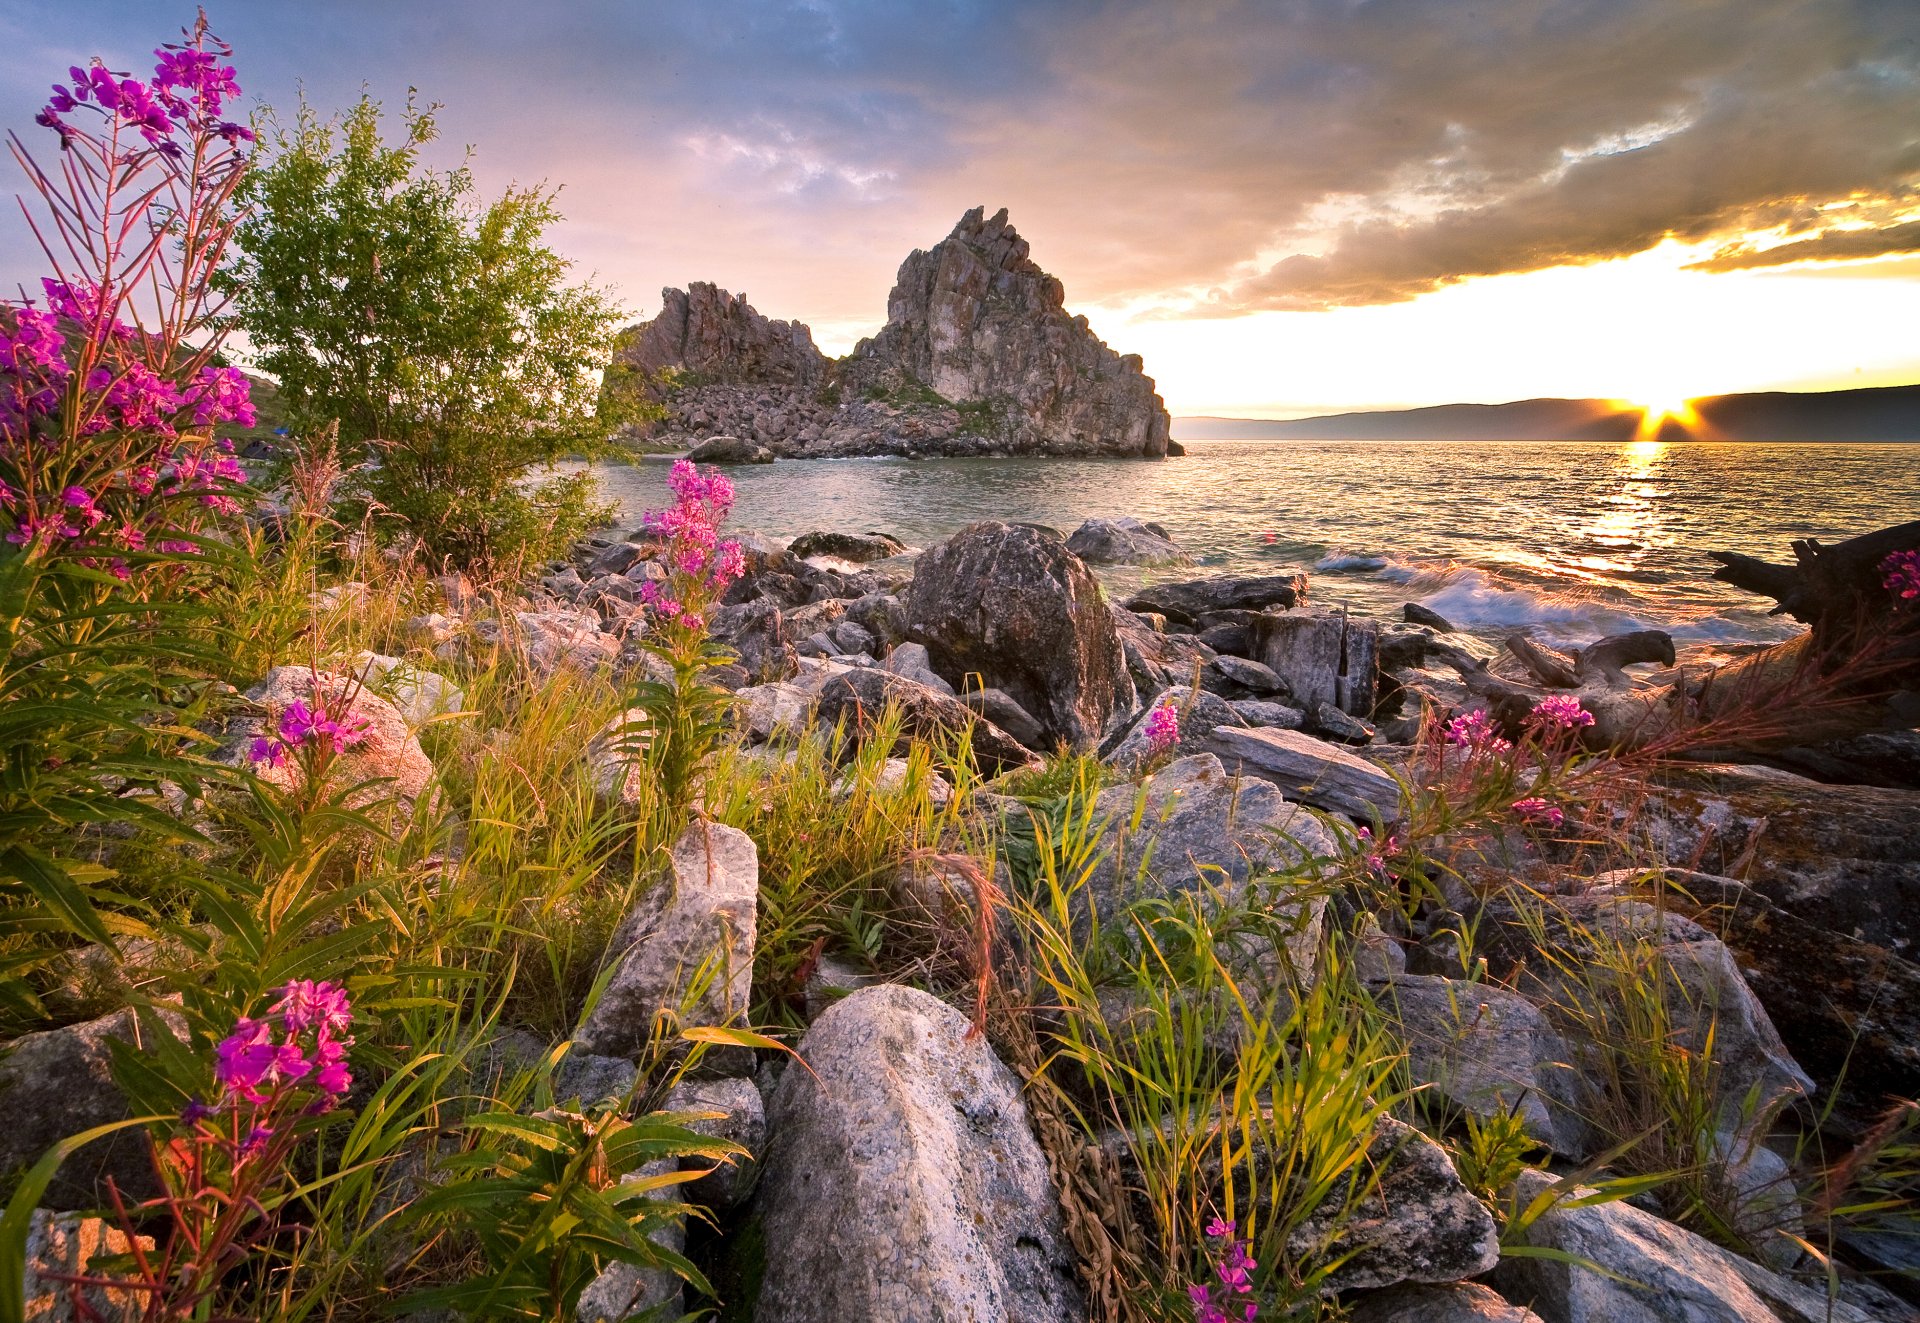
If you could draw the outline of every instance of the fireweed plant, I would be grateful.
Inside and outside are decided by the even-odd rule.
[[[239,91],[227,50],[201,17],[177,43],[159,47],[151,77],[134,77],[94,63],[69,69],[37,119],[59,139],[57,164],[43,166],[16,134],[8,142],[29,183],[22,205],[50,271],[37,294],[0,307],[0,750],[0,940],[53,924],[100,943],[140,930],[125,897],[102,887],[112,875],[78,849],[85,831],[114,823],[177,839],[194,833],[153,804],[162,783],[189,784],[210,770],[183,755],[200,677],[217,672],[217,660],[193,632],[201,616],[191,601],[239,513],[244,473],[215,429],[254,422],[246,378],[218,361],[220,300],[208,287],[237,219],[232,198],[246,168],[250,131],[223,116]],[[18,981],[34,961],[7,964],[0,999],[8,1013],[33,1015],[37,1001]]]
[[[706,621],[726,590],[744,572],[744,554],[739,542],[721,539],[720,530],[730,512],[735,494],[730,480],[716,469],[703,473],[691,461],[679,460],[672,467],[668,484],[676,499],[672,508],[647,513],[643,529],[662,544],[669,574],[664,581],[644,583],[640,594],[650,628],[646,647],[665,676],[636,684],[633,702],[641,712],[621,734],[630,754],[641,752],[658,777],[661,806],[670,815],[684,811],[699,767],[718,744],[728,728],[729,695],[704,681],[707,671],[732,659],[732,653],[709,640]]]

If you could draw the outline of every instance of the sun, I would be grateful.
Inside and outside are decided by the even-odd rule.
[[[1635,441],[1648,441],[1657,439],[1664,425],[1670,420],[1691,434],[1700,427],[1702,421],[1690,398],[1673,394],[1661,393],[1647,395],[1630,403],[1642,413],[1635,436]]]

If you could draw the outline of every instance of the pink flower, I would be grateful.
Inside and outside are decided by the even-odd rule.
[[[281,999],[272,1007],[272,1013],[280,1015],[287,1032],[292,1035],[314,1029],[340,1033],[350,1026],[352,1017],[348,996],[345,989],[329,981],[292,980],[281,989]]]
[[[1179,743],[1180,733],[1177,709],[1171,701],[1163,700],[1149,715],[1144,728],[1149,747],[1153,754],[1162,754],[1172,749]]]
[[[1397,836],[1390,834],[1377,848],[1370,850],[1366,857],[1368,868],[1378,874],[1385,875],[1388,870],[1388,860],[1399,848]],[[1371,845],[1375,839],[1369,826],[1360,826],[1357,835],[1360,841]]]
[[[215,1078],[224,1090],[254,1103],[265,1102],[267,1097],[259,1091],[261,1085],[272,1081],[278,1058],[278,1047],[272,1040],[271,1025],[243,1017],[236,1022],[234,1030],[216,1048]]]
[[[1445,728],[1443,738],[1448,745],[1476,752],[1499,754],[1511,750],[1512,744],[1499,736],[1485,712],[1476,710],[1451,719]]]
[[[249,747],[249,756],[251,761],[275,767],[284,766],[286,759],[285,746],[273,739],[266,737],[255,737]]]
[[[1543,699],[1534,706],[1527,719],[1527,723],[1543,731],[1558,730],[1573,730],[1594,725],[1594,716],[1586,711],[1577,698],[1571,695],[1554,695]]]
[[[1879,567],[1883,576],[1883,586],[1904,601],[1920,599],[1920,550],[1904,550],[1891,553],[1881,561]]]
[[[1559,807],[1552,805],[1542,798],[1535,796],[1516,800],[1511,806],[1513,811],[1530,820],[1545,822],[1549,827],[1558,828],[1563,824],[1565,815]]]

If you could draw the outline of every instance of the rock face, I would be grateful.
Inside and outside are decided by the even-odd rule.
[[[1521,1234],[1521,1243],[1575,1257],[1584,1264],[1532,1256],[1508,1257],[1495,1270],[1493,1282],[1509,1301],[1529,1306],[1549,1323],[1870,1323],[1866,1314],[1721,1249],[1693,1233],[1620,1201],[1578,1208],[1555,1207],[1537,1218]],[[1523,1207],[1553,1183],[1545,1173],[1528,1171],[1517,1184],[1517,1199]]]
[[[960,1013],[922,991],[884,984],[856,991],[825,1010],[796,1049],[811,1069],[788,1068],[770,1101],[772,1139],[755,1205],[765,1237],[765,1271],[754,1317],[765,1323],[1063,1323],[1085,1316],[1044,1155],[1031,1132],[1019,1082]]]
[[[904,261],[889,301],[887,325],[840,364],[828,364],[802,324],[767,320],[740,297],[704,284],[664,292],[661,316],[625,332],[618,358],[647,375],[649,390],[663,398],[669,417],[656,429],[664,438],[691,445],[721,434],[781,456],[1032,454],[1161,457],[1169,453],[1169,416],[1138,356],[1121,356],[1099,340],[1083,318],[1066,313],[1062,284],[1035,264],[1003,211],[989,219],[976,207],[932,250],[917,250]]]
[[[608,944],[611,957],[620,963],[575,1041],[582,1051],[599,1055],[632,1057],[645,1049],[659,1012],[672,1011],[684,1025],[724,1025],[744,1017],[749,1007],[753,957],[757,931],[758,869],[756,846],[747,834],[723,825],[695,821],[673,844],[669,874],[654,883]]]
[[[802,323],[767,319],[748,304],[744,294],[734,294],[705,282],[692,282],[687,290],[662,289],[662,310],[657,317],[623,332],[614,358],[653,376],[669,369],[698,374],[704,381],[715,383],[773,383],[815,389],[824,381],[829,361],[813,344],[810,329]]]
[[[1033,526],[987,521],[971,525],[920,556],[906,603],[910,638],[926,646],[934,669],[959,689],[969,674],[980,677],[973,687],[999,688],[1035,718],[1046,740],[1084,749],[1097,743],[1133,706],[1134,688],[1113,621],[1094,575],[1057,535]]]

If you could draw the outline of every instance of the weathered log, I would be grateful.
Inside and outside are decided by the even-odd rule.
[[[1540,684],[1552,688],[1569,689],[1578,688],[1580,682],[1572,659],[1522,634],[1515,634],[1505,639],[1506,646]]]
[[[1575,675],[1582,685],[1598,681],[1616,689],[1630,688],[1634,682],[1624,671],[1624,666],[1646,663],[1660,663],[1670,667],[1676,663],[1676,653],[1671,635],[1659,630],[1643,630],[1607,637],[1580,651],[1575,662]]]

